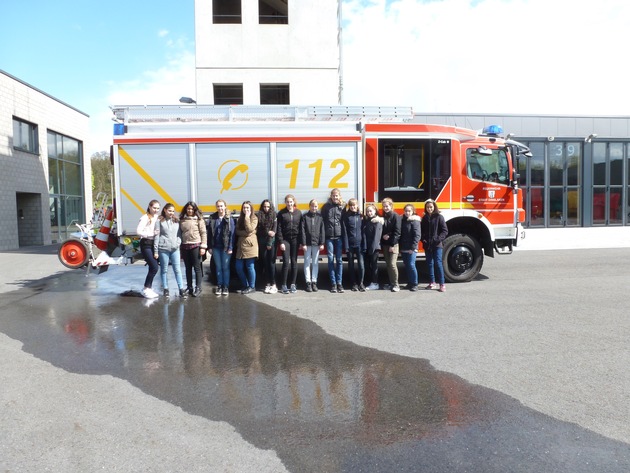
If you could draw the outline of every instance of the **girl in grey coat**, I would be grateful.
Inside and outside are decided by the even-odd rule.
[[[154,243],[154,258],[159,259],[160,263],[161,275],[164,297],[169,298],[168,277],[167,273],[169,262],[171,263],[179,290],[180,297],[185,298],[187,297],[182,278],[180,256],[181,232],[179,220],[175,215],[175,209],[173,204],[169,203],[164,205],[161,215],[156,221]]]

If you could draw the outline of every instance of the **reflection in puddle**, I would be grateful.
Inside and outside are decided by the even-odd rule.
[[[127,379],[147,393],[182,407],[190,413],[231,423],[245,439],[260,448],[275,449],[290,471],[593,471],[630,471],[630,452],[628,446],[542,415],[495,391],[470,385],[454,375],[434,370],[428,362],[363,348],[324,333],[317,325],[269,308],[246,297],[215,298],[211,293],[198,298],[149,301],[132,297],[119,297],[101,287],[70,293],[56,283],[44,295],[29,299],[29,319],[22,318],[12,329],[25,344],[25,349],[66,369],[81,373],[107,373]],[[590,450],[586,460],[579,456],[584,447]],[[37,336],[33,336],[33,323],[37,323]]]

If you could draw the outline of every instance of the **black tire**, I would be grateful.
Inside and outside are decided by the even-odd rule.
[[[479,273],[483,264],[483,251],[479,242],[473,237],[463,234],[455,234],[447,237],[444,242],[443,255],[443,264],[445,275],[445,279],[449,282],[468,282],[474,279]]]

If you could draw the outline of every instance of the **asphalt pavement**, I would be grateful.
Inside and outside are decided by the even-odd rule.
[[[630,282],[628,270],[630,227],[530,230],[514,255],[487,259],[482,278],[470,284],[448,285],[446,294],[420,294],[413,300],[409,293],[383,294],[382,300],[357,300],[354,294],[329,296],[317,304],[310,304],[306,294],[272,299],[257,292],[251,298],[310,321],[336,337],[384,352],[428,360],[434,367],[509,396],[536,411],[622,443],[630,444],[630,413],[628,409],[630,386],[628,340],[630,324],[626,316],[624,292]],[[216,422],[190,414],[113,376],[70,373],[23,351],[21,342],[0,333],[0,372],[2,379],[0,422],[0,469],[7,471],[89,471],[95,463],[110,471],[287,471],[276,451],[254,447],[227,422]],[[0,318],[17,299],[22,303],[40,291],[42,278],[56,278],[67,270],[58,262],[56,245],[0,252]],[[489,300],[482,311],[463,311],[467,302],[482,298]],[[404,307],[411,302],[419,308],[419,317],[410,318]],[[85,276],[85,288],[89,291],[91,279],[99,276]],[[526,258],[517,254],[528,251],[538,252]],[[606,260],[607,268],[601,268],[598,262]]]

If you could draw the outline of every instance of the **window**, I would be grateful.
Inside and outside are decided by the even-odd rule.
[[[84,197],[83,192],[82,143],[74,139],[49,130],[47,134],[48,166],[52,241],[56,242],[65,240],[70,232],[74,231],[71,224],[75,221],[85,222],[83,206]]]
[[[259,0],[259,24],[288,24],[288,9],[287,0]]]
[[[243,104],[243,84],[213,84],[214,92],[214,105],[239,105]]]
[[[436,198],[447,181],[451,170],[451,147],[450,140],[424,139],[381,139],[379,145],[379,196],[389,196],[396,201],[423,201],[429,198]]]
[[[13,117],[13,146],[17,149],[34,153],[38,153],[39,146],[38,145],[38,134],[37,125],[32,124]]]
[[[213,0],[213,24],[241,24],[241,0]]]
[[[624,213],[623,208],[623,175],[624,143],[608,142],[593,143],[593,225],[612,225],[623,224]]]
[[[545,226],[546,203],[545,196],[545,151],[546,145],[542,142],[527,142],[526,144],[532,152],[533,156],[527,159],[520,159],[519,164],[520,184],[521,188],[524,193],[523,200],[526,211],[526,222],[529,227]]]
[[[492,154],[480,154],[476,148],[469,148],[466,153],[467,165],[467,174],[469,178],[484,181],[498,182],[506,185],[509,181],[507,156],[504,150],[500,149],[486,149]]]
[[[260,102],[262,105],[269,104],[290,104],[289,88],[289,84],[260,84]]]
[[[581,226],[581,176],[582,144],[578,142],[565,142],[557,140],[547,143],[548,180],[548,203],[546,210],[547,227],[559,226]]]

